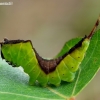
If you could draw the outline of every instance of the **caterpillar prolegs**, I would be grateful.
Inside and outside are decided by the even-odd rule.
[[[90,41],[93,34],[99,23],[100,19],[100,17],[96,22],[96,23],[90,34],[87,36],[86,36],[83,38],[77,43],[67,52],[66,51],[63,55],[53,59],[45,59],[41,57],[33,47],[32,42],[29,40],[9,40],[5,38],[4,40],[5,41],[0,43],[1,45],[1,57],[7,61],[8,63],[14,67],[22,66],[24,70],[24,72],[28,74],[30,77],[29,81],[30,85],[34,85],[37,79],[37,81],[41,84],[39,85],[45,86],[49,83],[55,85],[55,86],[59,86],[61,82],[62,81],[71,82],[73,81],[75,77],[75,73],[78,69],[82,61],[83,60],[87,50],[89,46]],[[64,48],[61,50],[62,51]]]

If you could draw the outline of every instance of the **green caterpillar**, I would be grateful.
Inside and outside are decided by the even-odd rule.
[[[40,56],[39,55],[35,49],[33,48],[32,43],[30,40],[12,40],[4,39],[4,42],[1,42],[1,57],[6,60],[6,62],[14,67],[22,66],[24,70],[24,72],[28,74],[30,77],[29,81],[30,85],[34,85],[37,79],[37,81],[41,84],[39,85],[45,86],[49,83],[50,84],[54,84],[52,85],[59,86],[61,82],[61,81],[72,82],[74,80],[75,76],[75,72],[78,70],[79,66],[84,58],[85,55],[89,45],[90,41],[91,38],[93,34],[99,23],[100,17],[96,22],[96,23],[93,29],[89,35],[90,36],[86,36],[83,38],[74,46],[67,52],[61,56],[58,57],[53,59],[45,59]]]

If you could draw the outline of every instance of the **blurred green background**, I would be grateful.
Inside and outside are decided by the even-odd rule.
[[[13,2],[13,5],[10,6],[0,5],[0,41],[3,41],[3,38],[6,37],[9,39],[28,39],[32,40],[33,45],[41,56],[50,58],[55,56],[60,50],[65,42],[71,39],[72,38],[78,37],[82,37],[87,34],[89,34],[95,23],[100,13],[100,1],[98,0],[0,0],[0,2]],[[100,71],[99,71],[95,78],[92,81],[82,92],[78,95],[76,100],[100,100],[100,96],[99,98],[100,92]]]

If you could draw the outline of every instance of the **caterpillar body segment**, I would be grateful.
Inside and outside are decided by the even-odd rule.
[[[45,87],[48,83],[49,78],[49,74],[48,76],[44,71],[41,70],[37,78],[38,82],[43,86]]]
[[[57,68],[59,75],[61,79],[61,80],[69,82],[73,81],[75,77],[75,73],[71,72],[66,65],[64,61],[63,61],[60,63],[59,64]],[[68,78],[68,76],[69,76],[69,77]]]
[[[30,85],[34,85],[41,71],[41,70],[38,64],[34,65],[34,67],[30,72],[28,75],[30,76],[29,83]],[[41,85],[43,86],[42,83]]]

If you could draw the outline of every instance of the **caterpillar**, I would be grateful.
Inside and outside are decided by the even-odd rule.
[[[99,17],[95,24],[95,25],[89,35],[83,38],[77,43],[67,52],[61,56],[58,57],[53,59],[45,59],[39,55],[33,46],[31,40],[9,40],[5,38],[4,37],[4,42],[0,42],[1,48],[1,55],[2,59],[5,59],[8,64],[14,66],[12,67],[17,67],[22,66],[24,70],[24,72],[28,74],[30,78],[29,80],[29,84],[32,85],[34,85],[36,83],[36,79],[38,81],[41,86],[46,86],[49,84],[47,83],[52,84],[56,86],[59,86],[61,82],[61,81],[72,82],[74,80],[76,71],[78,70],[81,63],[84,58],[84,57],[89,46],[90,41],[93,34],[99,24],[100,20],[100,17]]]

